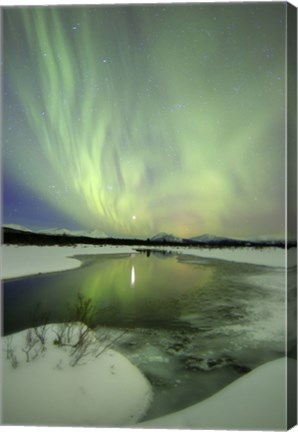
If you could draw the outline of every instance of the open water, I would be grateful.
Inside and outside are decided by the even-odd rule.
[[[286,307],[285,272],[284,268],[277,268],[180,255],[158,251],[145,252],[110,256],[96,255],[78,257],[82,262],[82,267],[72,270],[11,280],[3,283],[3,334],[8,334],[42,323],[45,318],[51,322],[68,321],[79,293],[92,304],[92,324],[103,343],[122,353],[141,370],[151,383],[154,391],[154,398],[146,419],[157,417],[191,405],[213,394],[253,368],[265,362],[285,355]],[[289,340],[289,350],[295,341]]]

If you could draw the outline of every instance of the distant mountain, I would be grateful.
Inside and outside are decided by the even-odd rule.
[[[167,233],[162,232],[154,236],[150,239],[116,238],[109,237],[104,233],[96,229],[87,231],[83,230],[72,231],[64,228],[53,228],[46,230],[33,231],[21,225],[13,224],[5,224],[2,228],[2,238],[4,244],[31,245],[37,245],[41,246],[48,245],[61,245],[88,244],[107,245],[105,244],[116,245],[132,245],[137,246],[160,245],[194,247],[220,248],[233,247],[256,247],[260,248],[265,247],[285,247],[289,248],[297,246],[297,241],[293,240],[285,242],[284,240],[243,240],[205,234],[187,239],[183,239]]]
[[[74,235],[73,232],[67,229],[63,228],[50,228],[48,229],[40,229],[35,231],[36,233],[54,235]]]
[[[98,238],[106,238],[107,236],[106,234],[99,230],[94,229],[89,231],[83,230],[70,230],[63,228],[52,228],[44,230],[39,230],[37,231],[38,233],[54,235],[62,235],[79,237]]]
[[[225,241],[234,240],[226,237],[210,235],[211,234],[206,234],[198,236],[189,238],[188,240],[200,243],[209,243]]]
[[[171,242],[175,242],[180,243],[184,241],[182,239],[171,234],[166,233],[162,232],[158,234],[150,238],[152,239],[149,240],[154,241],[158,241]]]
[[[107,238],[108,236],[103,232],[99,230],[95,229],[87,231],[79,230],[81,231],[73,231],[73,235],[82,236],[93,238]]]
[[[189,238],[180,238],[168,233],[161,232],[151,238],[151,241],[175,242],[178,243],[199,245],[202,244],[202,245],[211,244],[209,245],[216,244],[220,245],[223,244],[233,244],[237,245],[251,243],[253,243],[248,240],[242,240],[234,239],[226,237],[207,234],[202,235]]]
[[[260,235],[256,237],[250,239],[250,241],[255,242],[264,242],[262,241],[269,242],[282,241],[284,240],[281,236],[271,235]]]
[[[3,224],[2,227],[3,228],[13,229],[14,230],[28,232],[32,232],[32,230],[31,230],[26,227],[22,225],[16,224]]]
[[[217,236],[208,234],[201,235],[189,238],[182,238],[163,232],[162,232],[149,239],[152,241],[157,241],[172,242],[188,244],[210,244],[217,243],[215,244],[225,243],[244,243],[248,241],[244,240],[239,240],[221,236]]]
[[[186,241],[184,242],[201,245],[200,244],[209,245],[213,245],[224,246],[222,245],[231,246],[252,246],[256,243],[252,240],[246,239],[239,239],[220,236],[217,236],[208,234],[204,234],[204,235],[197,236],[184,240]]]
[[[23,225],[13,224],[5,224],[1,227],[6,229],[40,234],[55,235],[60,235],[80,237],[97,238],[105,238],[108,236],[103,232],[97,229],[89,230],[71,230],[63,228],[53,228],[33,230],[29,229]]]
[[[17,244],[17,238],[34,245],[37,242],[36,237],[49,236],[48,242],[52,243],[54,240],[60,243],[79,242],[83,241],[89,243],[95,243],[108,241],[112,244],[133,244],[141,244],[145,240],[139,239],[123,239],[119,238],[112,239],[103,232],[97,229],[89,230],[71,230],[63,228],[55,228],[32,230],[20,224],[3,224],[3,237],[5,241],[15,241]],[[163,232],[161,232],[145,241],[148,246],[151,243],[174,245],[173,244],[189,246],[214,247],[263,247],[267,246],[282,247],[285,245],[285,240],[280,240],[263,236],[255,239],[239,239],[213,235],[209,234],[205,234],[188,238],[182,238]],[[296,245],[298,241],[287,239],[287,247],[292,247]]]

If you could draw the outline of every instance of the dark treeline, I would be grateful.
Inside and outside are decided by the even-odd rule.
[[[286,242],[278,240],[262,241],[250,241],[227,239],[209,242],[202,242],[187,240],[182,240],[181,242],[164,240],[139,239],[125,238],[126,239],[107,237],[109,238],[93,238],[81,236],[61,235],[57,235],[37,233],[21,231],[10,228],[2,228],[2,240],[4,244],[27,245],[36,245],[40,246],[53,245],[66,246],[80,244],[105,245],[113,245],[156,246],[168,246],[175,247],[179,246],[190,247],[216,248],[237,247],[253,247],[257,248],[272,247],[286,248],[296,247],[296,241],[292,241]]]

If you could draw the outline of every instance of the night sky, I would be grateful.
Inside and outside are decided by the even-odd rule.
[[[3,8],[3,143],[2,148],[3,170],[3,222],[23,224],[30,228],[62,227],[72,229],[97,229],[114,236],[149,237],[162,231],[185,237],[207,233],[233,237],[284,236],[285,182],[285,55],[286,3],[270,3],[214,4],[64,7],[33,7]]]

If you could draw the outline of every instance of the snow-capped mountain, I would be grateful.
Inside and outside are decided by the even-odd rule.
[[[188,238],[181,238],[174,235],[163,232],[158,233],[149,239],[153,242],[156,241],[168,243],[174,243],[186,245],[202,245],[227,246],[252,246],[265,243],[269,245],[274,245],[280,242],[284,242],[284,240],[280,240],[273,236],[272,237],[266,236],[260,236],[256,238],[246,239],[232,238],[208,234],[205,234]],[[83,237],[97,239],[105,239],[109,237],[107,234],[98,229],[84,230],[71,230],[64,228],[53,228],[33,230],[19,224],[3,224],[2,227],[4,231],[15,231],[21,233],[43,234],[57,236]],[[292,240],[287,240],[289,244]],[[296,242],[295,238],[292,242]]]
[[[73,235],[80,236],[88,237],[93,238],[104,238],[108,237],[105,233],[97,229],[93,229],[93,230],[86,231],[82,230],[78,231],[73,231]]]
[[[167,233],[162,232],[152,237],[151,238],[152,241],[162,241],[177,242],[181,243],[183,241],[182,239],[171,234],[167,234]]]
[[[41,229],[34,232],[36,232],[42,234],[59,235],[73,235],[73,232],[70,230],[63,228],[51,228],[47,229]]]
[[[190,238],[187,240],[198,242],[210,243],[214,242],[218,242],[222,241],[233,240],[231,239],[226,237],[210,235],[211,234],[206,234],[202,235]]]
[[[251,241],[256,242],[260,242],[264,241],[269,242],[278,241],[282,241],[284,240],[282,236],[278,235],[259,235],[259,236],[252,238]]]
[[[107,237],[107,235],[101,231],[96,229],[90,230],[70,230],[63,228],[49,228],[51,229],[41,230],[36,231],[41,234],[60,235],[75,236],[80,237],[99,238],[103,238]]]
[[[16,224],[3,224],[2,227],[3,228],[13,229],[14,230],[28,232],[32,232],[32,230],[31,230],[26,227],[22,225]]]
[[[238,242],[237,241],[237,240],[221,236],[216,236],[208,234],[206,234],[189,238],[182,238],[166,233],[162,232],[150,238],[153,241],[164,241],[182,243],[216,243],[234,241]]]
[[[64,228],[58,228],[60,227],[54,228],[42,229],[32,230],[22,225],[14,224],[2,224],[2,228],[25,232],[37,233],[38,234],[57,235],[74,236],[78,237],[101,238],[106,238],[107,236],[105,233],[97,229],[89,230],[71,230]]]

